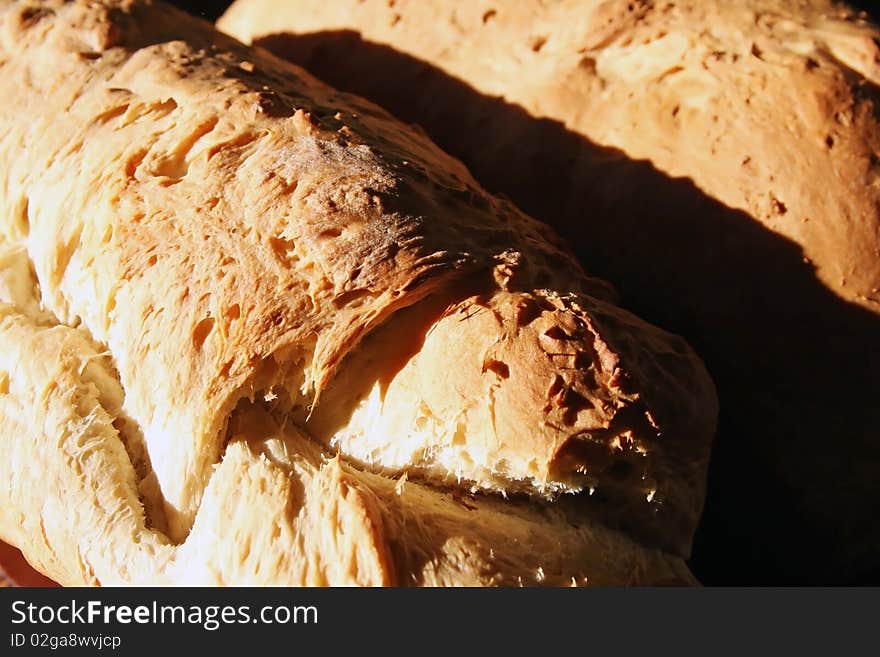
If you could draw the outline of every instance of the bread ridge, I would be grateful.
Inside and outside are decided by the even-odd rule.
[[[371,104],[329,89],[304,72],[221,36],[206,24],[158,3],[108,0],[104,2],[7,2],[0,6],[0,55],[10,98],[1,115],[9,130],[1,143],[3,240],[25,251],[34,271],[39,303],[63,326],[110,353],[109,374],[119,378],[115,405],[105,407],[90,383],[76,381],[76,352],[51,373],[75,399],[47,397],[55,413],[82,429],[73,442],[95,444],[73,462],[100,481],[90,458],[109,442],[120,473],[106,485],[126,490],[110,517],[98,517],[96,536],[80,536],[81,527],[53,515],[54,535],[36,539],[3,524],[1,532],[62,582],[133,581],[142,576],[185,581],[204,527],[221,521],[223,505],[210,505],[234,490],[282,515],[297,506],[283,476],[266,470],[267,454],[259,453],[232,434],[239,417],[304,416],[306,430],[324,391],[363,338],[431,298],[485,304],[504,296],[497,332],[509,321],[548,321],[549,340],[583,346],[575,368],[544,356],[563,386],[554,393],[568,425],[539,437],[560,441],[539,458],[556,460],[563,444],[596,443],[565,458],[566,475],[604,476],[608,525],[622,527],[650,545],[686,554],[699,512],[715,411],[714,391],[701,363],[682,341],[613,306],[608,284],[587,277],[548,229],[480,189],[463,166]],[[314,458],[296,471],[305,491],[303,522],[318,546],[277,567],[292,581],[382,583],[401,578],[378,523],[377,503]],[[253,563],[234,536],[207,559],[210,576],[238,581],[259,575],[261,559],[273,559],[272,536],[261,527],[251,538],[262,546]],[[603,455],[626,451],[656,479],[657,501],[644,493],[638,469],[617,489],[603,470]],[[58,489],[69,490],[88,516],[95,498],[70,481],[70,454],[32,445],[19,448],[52,462]],[[8,343],[41,345],[45,336],[20,317],[14,303]],[[531,328],[508,337],[514,373],[531,360],[521,346],[541,339]],[[48,378],[21,360],[9,380],[33,390]],[[43,520],[39,505],[11,487],[12,511]],[[148,522],[155,535],[146,549],[117,546],[124,536],[135,543]],[[436,323],[427,328],[468,338],[458,324]],[[448,558],[453,575],[474,565],[460,556]],[[578,559],[562,565],[573,569],[589,550],[568,538]],[[347,543],[333,528],[346,521],[356,527]],[[523,416],[529,422],[559,411],[552,406]],[[44,99],[59,103],[66,120],[60,121]],[[537,463],[537,477],[551,477],[547,463]],[[591,379],[606,369],[608,381],[599,387]],[[112,437],[122,435],[129,464]],[[120,535],[112,518],[128,518]],[[333,575],[334,562],[350,565]],[[339,558],[324,563],[326,550]],[[490,432],[474,440],[497,440]]]
[[[250,409],[235,418],[230,443],[208,487],[193,528],[183,545],[176,545],[147,522],[130,448],[114,425],[120,391],[111,360],[83,332],[34,309],[38,300],[35,278],[23,249],[0,244],[0,341],[7,347],[0,355],[0,418],[5,458],[0,461],[3,501],[0,524],[3,539],[21,548],[32,565],[63,585],[424,585],[428,586],[694,584],[682,559],[642,547],[620,533],[587,523],[575,526],[561,513],[555,516],[528,503],[510,504],[491,499],[478,499],[359,471],[326,452],[294,427],[286,427],[258,409]]]
[[[880,493],[880,413],[871,393],[880,386],[880,353],[874,348],[880,328],[880,73],[877,24],[845,3],[826,0],[694,0],[674,1],[585,0],[449,3],[432,1],[292,2],[267,12],[264,0],[238,0],[218,22],[221,29],[296,62],[338,87],[371,98],[402,119],[420,124],[445,150],[462,159],[486,188],[507,194],[526,211],[554,226],[591,271],[613,280],[626,304],[640,315],[686,337],[702,356],[721,393],[722,408],[702,537],[702,573],[718,582],[858,583],[878,573],[880,536],[873,521],[873,501]],[[751,557],[732,564],[723,555],[741,549]]]
[[[846,196],[825,194],[822,189],[798,184],[803,180],[833,180],[839,186],[877,178],[872,156],[880,146],[880,130],[858,79],[880,86],[877,39],[880,30],[844,4],[825,0],[735,0],[731,2],[672,2],[572,0],[548,4],[532,0],[510,4],[484,1],[438,9],[436,3],[405,0],[388,5],[377,0],[325,3],[301,0],[269,12],[270,0],[238,0],[218,21],[219,28],[246,42],[262,38],[271,49],[273,35],[354,30],[367,41],[388,46],[427,62],[485,94],[519,105],[536,117],[554,120],[602,145],[621,149],[630,158],[649,161],[672,177],[687,177],[713,198],[750,214],[769,228],[799,243],[822,281],[839,295],[874,312],[880,311],[880,247],[877,187],[870,183]],[[567,221],[558,214],[578,212],[562,199],[541,199],[535,181],[524,180],[530,209],[553,223]],[[426,104],[422,120],[434,135],[449,138],[480,123],[473,116],[443,128],[443,109],[433,114]],[[491,146],[482,155],[465,141],[455,144],[481,180],[493,178]],[[805,134],[796,153],[781,147],[778,127],[792,124]],[[381,73],[362,85],[373,84],[378,96],[389,89]],[[651,98],[651,112],[638,108],[635,98]],[[726,115],[712,118],[710,98]],[[560,172],[576,184],[578,172]],[[702,147],[701,140],[715,139],[712,149]],[[511,177],[520,164],[506,162]],[[310,56],[304,49],[297,53],[302,60]],[[750,101],[743,109],[739,101],[747,96]],[[752,152],[741,151],[743,144],[751,144]]]

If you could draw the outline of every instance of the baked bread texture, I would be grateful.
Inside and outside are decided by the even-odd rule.
[[[704,366],[681,338],[657,329],[618,307],[609,284],[587,276],[552,231],[478,186],[463,165],[371,103],[333,90],[292,65],[241,44],[167,5],[143,0],[41,1],[0,2],[0,125],[0,484],[0,538],[18,547],[39,570],[63,584],[637,584],[694,582],[684,562],[701,509],[718,402]]]
[[[292,1],[238,0],[218,23],[223,30],[299,63],[335,86],[374,100],[402,119],[419,123],[441,147],[463,160],[479,181],[555,227],[590,270],[613,281],[628,308],[686,337],[706,361],[722,401],[700,560],[714,582],[856,582],[864,573],[880,574],[880,532],[873,511],[880,489],[880,407],[874,398],[880,385],[880,113],[880,29],[855,10],[828,0],[598,0],[445,2],[438,0]]]
[[[534,116],[551,118],[598,144],[618,148],[634,159],[645,159],[670,176],[691,178],[708,196],[747,213],[803,246],[822,281],[842,297],[875,311],[880,307],[880,245],[876,189],[862,190],[875,164],[877,121],[869,103],[871,85],[880,85],[878,29],[842,6],[826,0],[641,1],[585,0],[451,3],[404,0],[397,2],[345,0],[341,2],[238,0],[218,22],[220,28],[247,41],[287,32],[302,34],[354,28],[367,41],[388,45],[432,64],[486,94],[519,104]],[[472,117],[468,106],[460,107],[456,126],[444,99],[423,73],[421,86],[399,81],[411,99],[388,97],[388,107],[418,103],[418,121],[444,140],[454,139],[477,173],[495,184],[501,176],[529,188],[514,194],[541,217],[584,212],[571,191],[565,199],[548,195],[540,172],[535,172],[536,153],[502,162],[500,154],[512,154],[518,136],[490,124],[491,115]],[[331,72],[332,43],[315,42],[316,51],[291,53],[353,87],[356,78],[372,98],[392,93],[388,70],[364,77],[357,61]],[[488,128],[493,138],[465,139],[450,132]],[[581,171],[560,171],[569,186],[581,179]],[[802,138],[797,150],[785,148],[786,140]]]

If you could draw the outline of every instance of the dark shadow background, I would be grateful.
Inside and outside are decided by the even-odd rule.
[[[706,510],[696,539],[691,567],[704,584],[880,584],[880,528],[874,507],[880,497],[880,318],[836,297],[819,282],[798,245],[771,232],[745,213],[726,207],[701,192],[687,179],[671,179],[647,162],[630,160],[622,152],[598,146],[552,121],[534,119],[520,107],[481,94],[427,64],[383,46],[363,41],[352,31],[302,35],[274,35],[260,44],[302,65],[335,86],[371,97],[405,120],[443,129],[441,147],[468,160],[477,178],[490,189],[507,193],[527,211],[553,224],[566,238],[589,272],[609,278],[621,292],[624,305],[657,324],[684,335],[706,361],[719,389],[722,411],[710,471]],[[213,20],[229,2],[176,3]],[[485,143],[499,144],[490,162],[474,154],[474,134]],[[592,182],[572,195],[570,178]],[[433,94],[405,94],[401,90],[428,86]],[[372,76],[375,70],[394,71],[394,75]],[[498,160],[509,163],[500,176]],[[463,115],[476,123],[459,125]]]
[[[232,4],[232,0],[167,0],[171,4],[183,9],[191,13],[202,17],[212,22],[216,21],[223,12]]]

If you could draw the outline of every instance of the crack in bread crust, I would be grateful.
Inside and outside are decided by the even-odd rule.
[[[287,581],[383,584],[428,576],[399,568],[383,523],[404,511],[373,499],[378,480],[324,457],[296,427],[243,428],[240,414],[263,427],[266,416],[244,410],[259,392],[282,393],[283,411],[309,431],[316,427],[333,383],[355,374],[345,358],[373,335],[402,322],[409,308],[455,293],[482,314],[463,323],[450,316],[422,326],[423,345],[389,379],[389,406],[405,413],[410,389],[432,403],[487,411],[489,419],[467,420],[463,435],[479,459],[508,461],[495,490],[526,480],[538,495],[559,468],[551,468],[562,443],[607,431],[621,411],[634,407],[646,419],[601,444],[612,453],[626,440],[645,455],[656,501],[640,479],[619,487],[602,485],[608,511],[602,519],[654,547],[686,555],[702,502],[705,470],[716,410],[715,392],[699,360],[680,341],[615,307],[609,285],[585,275],[550,230],[482,190],[459,163],[373,105],[329,89],[304,72],[221,36],[205,24],[147,0],[49,3],[35,16],[24,1],[0,4],[0,53],[10,101],[0,108],[0,120],[10,129],[0,142],[2,236],[25,246],[38,280],[42,304],[66,326],[81,326],[112,353],[125,403],[104,405],[85,379],[59,374],[87,405],[54,395],[59,425],[71,421],[116,455],[113,421],[126,416],[141,430],[153,472],[148,499],[162,500],[150,533],[134,502],[123,502],[110,516],[127,516],[129,538],[148,532],[157,564],[132,545],[121,551],[133,565],[88,555],[116,530],[106,517],[93,545],[82,546],[75,526],[49,528],[62,533],[42,547],[74,542],[79,566],[60,573],[66,581],[125,581],[142,576],[175,581]],[[494,530],[449,539],[456,549],[430,561],[436,581],[504,579],[482,549],[500,537],[504,522],[533,524],[541,506],[520,515],[491,503]],[[569,531],[558,517],[534,535],[565,537],[572,573],[595,546],[592,537],[631,543],[611,530]],[[300,446],[311,458],[285,457],[283,467],[252,445],[271,439]],[[603,457],[578,451],[568,470],[602,481]],[[76,495],[88,514],[91,500],[59,462],[56,487]],[[475,358],[468,350],[475,336],[493,336],[497,359]],[[633,545],[626,558],[654,561],[658,551]],[[458,383],[437,354],[461,358]],[[285,557],[272,548],[279,537],[294,545]],[[377,427],[380,440],[396,441],[395,427]],[[554,385],[556,375],[563,383],[555,396],[532,387]],[[64,121],[46,107],[46,97],[64,108]],[[131,460],[115,455],[127,478]],[[440,460],[440,479],[456,472]],[[220,526],[227,510],[237,519],[228,527]],[[11,332],[9,344],[31,340]],[[490,400],[481,382],[494,381]],[[45,567],[63,571],[53,556]],[[556,578],[568,578],[560,561]]]
[[[0,303],[5,304],[3,314],[8,330],[13,327],[25,332],[53,329],[58,334],[70,329],[70,338],[61,342],[69,345],[61,352],[76,362],[78,378],[94,395],[94,402],[107,412],[136,473],[138,497],[144,509],[146,526],[164,532],[166,528],[160,494],[150,460],[147,446],[140,428],[124,411],[124,392],[110,354],[105,345],[98,344],[83,325],[72,327],[63,325],[43,306],[33,267],[22,245],[7,244],[0,239]],[[3,379],[8,381],[10,374],[4,370]]]
[[[873,521],[880,490],[880,411],[875,392],[880,384],[880,154],[880,24],[850,3],[834,0],[474,0],[463,4],[436,0],[289,0],[237,0],[217,24],[224,31],[281,55],[338,88],[368,97],[405,121],[418,123],[438,144],[463,161],[486,188],[505,193],[528,212],[554,226],[591,271],[613,280],[626,304],[642,316],[687,337],[704,360],[724,396],[698,568],[714,581],[859,582],[880,572],[880,525]],[[733,565],[724,555],[740,551],[751,556]],[[763,549],[751,550],[755,535],[763,536]]]
[[[230,442],[210,481],[190,536],[176,547],[161,532],[148,526],[138,498],[138,477],[114,425],[114,416],[102,405],[96,380],[113,373],[82,331],[21,310],[35,307],[36,295],[10,294],[9,285],[21,283],[22,250],[12,248],[0,255],[0,345],[0,368],[5,383],[0,391],[0,446],[5,456],[0,462],[0,538],[21,547],[33,565],[65,585],[176,584],[416,585],[593,584],[694,582],[681,561],[660,552],[639,548],[622,535],[598,527],[574,529],[562,516],[554,524],[527,504],[481,500],[462,507],[453,495],[364,473],[327,454],[293,427],[286,429],[267,410],[245,406],[230,420]],[[24,353],[41,353],[39,361],[27,358]]]

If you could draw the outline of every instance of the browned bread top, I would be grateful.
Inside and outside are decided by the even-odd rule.
[[[487,188],[506,193],[526,210],[554,226],[591,271],[613,280],[626,305],[646,318],[683,335],[700,352],[719,388],[722,408],[700,559],[716,582],[859,582],[860,573],[880,571],[880,533],[873,508],[880,491],[880,410],[873,391],[880,389],[880,296],[880,71],[877,26],[843,3],[820,0],[603,0],[434,2],[417,0],[341,2],[238,0],[219,23],[223,29],[293,60],[335,85],[375,100],[403,119],[419,123],[447,151],[461,158]]]
[[[158,3],[108,0],[101,2],[0,3],[0,49],[3,135],[0,141],[0,231],[5,263],[2,315],[5,395],[1,438],[14,456],[6,465],[0,532],[58,581],[268,581],[295,583],[490,582],[521,578],[531,541],[567,545],[551,558],[554,582],[605,577],[597,564],[613,559],[608,582],[632,577],[635,562],[667,559],[655,547],[685,556],[700,512],[716,408],[714,390],[701,363],[683,341],[616,307],[609,285],[587,276],[550,230],[480,188],[462,165],[367,101],[334,91],[296,67],[242,46],[203,23]],[[449,537],[433,529],[413,533],[413,550],[440,550],[437,560],[421,559],[395,547],[410,534],[403,519],[422,514],[441,519],[449,486],[460,494],[513,495],[518,500],[486,499],[486,527]],[[399,508],[393,479],[411,471],[426,502]],[[27,459],[47,470],[48,489],[37,497]],[[501,543],[504,525],[532,540]],[[66,518],[57,511],[63,499],[78,509]],[[648,545],[647,556],[617,529]],[[28,410],[24,400],[31,394],[43,401]],[[335,450],[348,464],[324,460]],[[51,354],[28,363],[23,353]],[[580,530],[599,521],[612,529]],[[222,530],[224,507],[234,518]],[[205,549],[218,532],[228,537]]]

